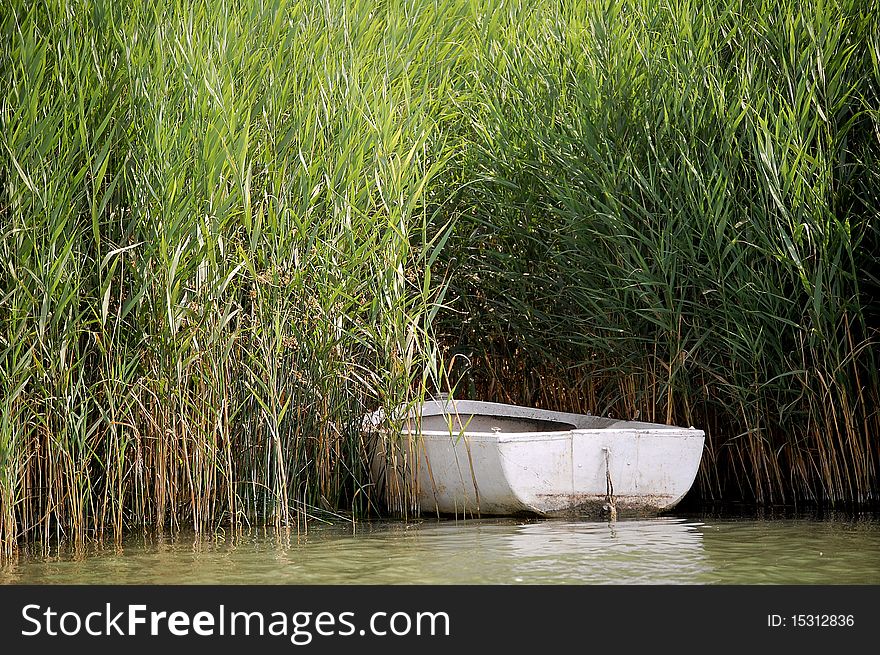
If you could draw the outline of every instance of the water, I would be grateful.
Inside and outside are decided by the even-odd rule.
[[[93,547],[84,553],[57,552],[46,555],[24,555],[0,568],[1,583],[136,584],[702,584],[880,584],[880,523],[875,516],[825,520],[663,517],[643,520],[621,520],[614,523],[555,520],[421,520],[413,522],[378,522],[311,526],[307,533],[258,531],[237,535],[219,534],[208,538],[178,533],[176,537],[132,536],[119,548]]]

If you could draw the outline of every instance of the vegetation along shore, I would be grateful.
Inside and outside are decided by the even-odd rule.
[[[371,486],[361,416],[455,386],[455,395],[702,427],[708,434],[695,493],[700,501],[866,505],[877,501],[880,460],[880,380],[877,369],[880,196],[880,3],[876,0],[597,0],[589,2],[470,0],[224,0],[115,2],[100,0],[0,1],[0,541],[7,555],[23,542],[120,538],[130,529],[295,524],[326,511],[361,517],[412,510],[407,494],[381,498]]]

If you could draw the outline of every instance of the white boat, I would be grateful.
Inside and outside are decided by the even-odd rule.
[[[705,436],[703,430],[538,409],[505,404],[444,398],[430,401],[406,413],[398,423],[403,426],[400,433],[384,433],[374,448],[373,475],[375,483],[386,490],[403,488],[408,483],[419,512],[469,516],[509,515],[648,516],[674,507],[692,486],[700,465]],[[367,422],[375,429],[383,424],[381,413],[374,413]]]

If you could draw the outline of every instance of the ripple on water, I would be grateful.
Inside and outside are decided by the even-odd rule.
[[[302,533],[264,530],[197,538],[191,534],[131,537],[119,548],[94,547],[78,556],[62,550],[47,557],[24,555],[0,569],[0,582],[11,583],[139,584],[709,584],[880,584],[880,523],[873,519],[823,521],[790,519],[758,520],[663,518],[609,522],[553,520],[420,520],[408,523],[387,521],[317,525]]]

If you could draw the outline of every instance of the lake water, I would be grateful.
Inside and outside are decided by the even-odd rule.
[[[511,519],[386,521],[311,525],[307,532],[263,530],[198,538],[185,532],[174,536],[132,536],[119,547],[91,547],[79,555],[65,551],[36,555],[24,554],[0,567],[0,582],[8,584],[240,584],[848,584],[880,584],[880,521],[875,514],[818,520],[813,518],[748,519],[677,516],[610,522]]]

